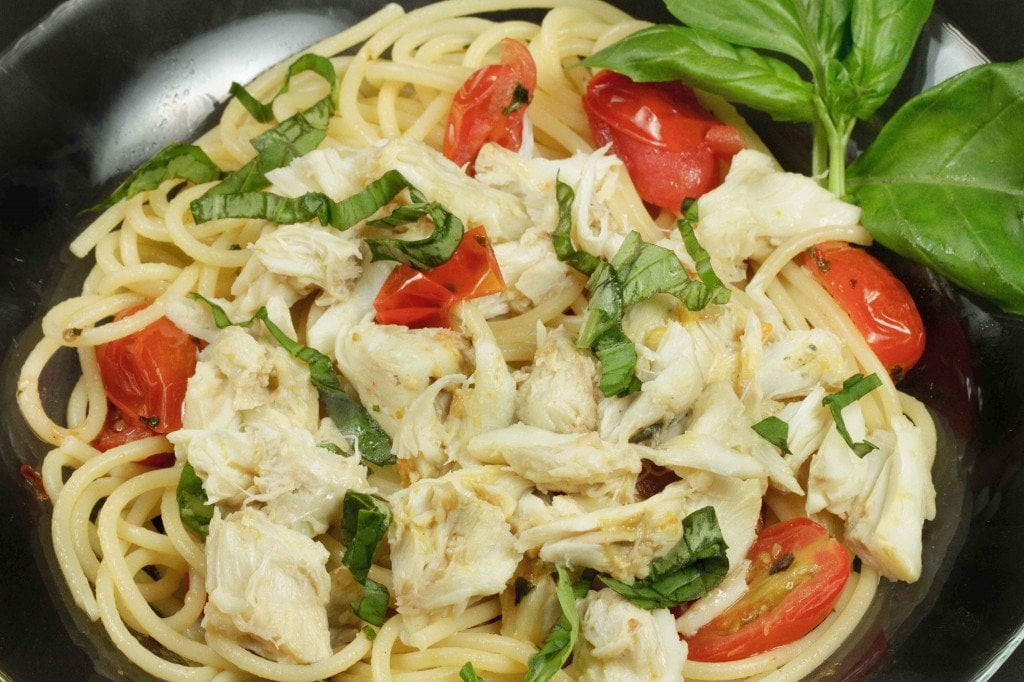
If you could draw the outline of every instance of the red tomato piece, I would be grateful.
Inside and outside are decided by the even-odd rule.
[[[470,163],[468,171],[472,174],[472,165],[483,144],[493,142],[513,151],[518,150],[522,144],[523,121],[527,106],[534,94],[537,71],[535,63],[527,47],[518,41],[506,38],[501,43],[500,64],[485,66],[473,73],[456,93],[450,110],[444,145],[444,155],[460,166]]]
[[[810,632],[826,618],[839,598],[851,572],[851,557],[844,547],[819,524],[809,518],[796,518],[764,528],[746,556],[752,563],[747,575],[748,591],[731,607],[687,639],[690,660],[713,662],[740,660],[795,641]]]
[[[105,451],[124,444],[156,435],[156,432],[136,420],[125,419],[118,408],[108,401],[108,408],[107,417],[103,427],[99,434],[92,442],[92,446],[101,451]]]
[[[677,212],[685,199],[699,197],[721,183],[723,176],[722,168],[744,145],[739,131],[722,123],[700,105],[693,90],[678,82],[636,83],[625,76],[611,71],[602,71],[589,81],[583,103],[593,138],[599,146],[611,143],[613,151],[623,162],[641,198],[648,203]]]
[[[476,227],[466,232],[456,250],[447,262],[427,272],[417,270],[407,265],[401,265],[388,277],[374,301],[378,323],[403,325],[413,328],[438,327],[451,327],[450,310],[456,302],[480,297],[500,292],[506,287],[484,227]]]
[[[140,331],[121,339],[97,346],[96,351],[101,377],[108,399],[117,407],[126,423],[147,427],[157,433],[168,433],[181,428],[181,413],[187,382],[194,372],[197,361],[197,346],[194,339],[165,318],[161,318]],[[123,319],[139,309],[132,309],[119,314],[116,319]]]
[[[898,381],[913,367],[922,356],[925,346],[925,334],[924,325],[915,303],[905,285],[883,264],[864,250],[843,242],[830,242],[810,248],[802,257],[802,263],[814,276],[847,313],[892,377]]]

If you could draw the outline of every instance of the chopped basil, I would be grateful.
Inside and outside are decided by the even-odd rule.
[[[103,201],[86,209],[86,211],[100,211],[141,192],[154,189],[167,179],[178,178],[199,184],[212,181],[221,178],[221,171],[199,146],[174,143],[162,149],[138,168]]]
[[[835,393],[825,396],[822,401],[822,405],[829,407],[838,431],[848,445],[859,458],[878,448],[874,444],[866,440],[854,443],[842,416],[842,409],[857,401],[882,384],[881,380],[874,374],[864,376],[863,374],[857,373],[845,380],[841,390]]]
[[[484,682],[483,678],[479,677],[476,673],[474,668],[471,662],[466,662],[460,670],[459,675],[462,682]]]
[[[502,109],[502,115],[507,116],[530,103],[530,99],[529,90],[520,83],[516,83],[512,94],[512,98],[509,104]]]
[[[212,519],[215,507],[209,503],[201,480],[192,466],[186,462],[181,472],[176,492],[176,498],[179,507],[181,521],[186,528],[200,536],[206,538],[209,532],[209,525]]]
[[[370,626],[371,625],[367,625],[362,628],[362,631],[370,641],[376,640],[377,635],[377,630]]]
[[[258,318],[279,344],[294,357],[307,363],[310,370],[311,381],[317,389],[320,401],[329,416],[349,443],[353,451],[365,460],[379,466],[391,465],[397,461],[391,450],[391,439],[362,405],[345,392],[335,372],[330,358],[312,348],[303,346],[289,337],[269,319],[266,309],[262,307],[250,320],[232,324],[224,309],[196,292],[192,292],[190,296],[205,303],[211,309],[216,326],[221,329],[230,326],[250,327]]]
[[[322,442],[317,444],[317,447],[322,448],[336,455],[342,456],[346,456],[346,453],[337,445],[333,443],[329,442]]]
[[[638,232],[630,232],[610,263],[598,263],[586,286],[591,295],[582,328],[576,342],[579,347],[593,349],[601,361],[601,390],[607,397],[639,390],[640,383],[633,374],[637,357],[633,343],[620,327],[624,309],[660,293],[672,294],[689,310],[701,310],[710,303],[724,304],[729,300],[730,292],[712,270],[708,254],[696,240],[690,218],[685,216],[677,222],[684,244],[695,261],[699,280],[690,279],[675,253],[668,249],[645,242]]]
[[[775,416],[770,416],[750,426],[757,434],[786,454],[792,454],[788,446],[789,427],[787,422]]]
[[[322,193],[314,192],[291,198],[264,192],[247,192],[215,195],[208,193],[190,204],[194,219],[199,223],[222,218],[259,218],[282,224],[306,222],[315,218],[323,225],[345,230],[366,219],[393,200],[401,191],[408,188],[416,203],[396,209],[389,217],[374,221],[375,226],[395,226],[428,215],[435,224],[434,232],[424,239],[408,241],[392,238],[365,239],[374,260],[395,260],[419,269],[429,269],[447,262],[460,243],[464,230],[462,221],[435,202],[426,202],[422,195],[396,170],[390,170],[356,194],[337,203]]]
[[[556,566],[558,576],[556,594],[561,610],[561,615],[538,649],[528,660],[528,669],[523,682],[543,682],[552,678],[563,666],[575,647],[579,631],[579,616],[576,607],[576,599],[584,597],[589,586],[589,581],[581,581],[574,587],[566,569],[561,566]]]
[[[566,263],[585,275],[591,275],[601,263],[600,259],[590,253],[578,250],[573,246],[571,236],[571,210],[575,195],[573,189],[567,184],[556,178],[556,198],[559,214],[557,226],[552,233],[552,241],[557,258]]]
[[[653,561],[647,577],[628,584],[603,575],[599,578],[606,585],[628,599],[634,604],[648,610],[675,606],[704,596],[724,579],[729,569],[725,543],[713,507],[707,506],[688,515],[682,522],[683,533],[678,543],[663,556]]]
[[[282,86],[270,101],[265,104],[260,102],[247,91],[245,87],[236,82],[232,82],[230,92],[257,121],[265,123],[273,120],[274,116],[272,106],[278,97],[289,90],[292,77],[304,71],[314,71],[323,78],[334,88],[336,80],[336,75],[332,64],[329,59],[315,54],[306,54],[301,56],[289,66]]]
[[[358,582],[365,583],[374,555],[392,520],[391,512],[385,505],[370,495],[349,490],[344,496],[341,527],[342,539],[346,547],[342,562],[352,573]]]
[[[383,585],[372,580],[367,580],[364,586],[364,593],[360,601],[353,605],[353,612],[361,619],[373,625],[380,627],[385,619],[390,596],[387,588]]]

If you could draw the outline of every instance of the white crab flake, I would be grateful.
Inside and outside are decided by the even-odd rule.
[[[183,429],[220,429],[239,430],[244,424],[264,423],[286,428],[293,426],[315,431],[319,422],[319,402],[306,365],[290,356],[283,348],[267,346],[237,327],[227,327],[201,352],[194,376],[189,379],[183,409]]]
[[[844,358],[841,341],[831,331],[820,329],[805,331],[790,331],[782,333],[778,339],[768,344],[764,349],[758,376],[765,398],[774,399],[801,398],[820,385],[837,386],[853,372]]]
[[[292,663],[308,664],[327,658],[332,653],[326,608],[330,595],[331,581],[325,567],[329,554],[323,546],[300,533],[271,522],[263,513],[252,509],[246,509],[223,518],[215,511],[206,543],[207,562],[206,587],[209,596],[202,624],[205,629],[225,636],[267,658]]]
[[[667,609],[643,610],[610,589],[590,592],[577,606],[580,614],[580,635],[573,653],[572,669],[580,682],[631,682],[637,680],[649,680],[653,682],[680,682],[687,657],[687,643],[679,638],[671,612]]]
[[[833,425],[817,453],[812,457],[808,479],[807,514],[826,509],[846,520],[845,540],[863,561],[891,579],[915,582],[921,575],[922,531],[924,521],[933,519],[935,514],[935,492],[930,475],[932,461],[921,429],[901,414],[892,421],[892,431],[882,430],[867,433],[859,403],[854,403],[841,411],[847,428],[855,442],[867,439],[879,448],[859,459],[848,446]]]
[[[561,326],[547,333],[539,344],[529,376],[518,389],[516,400],[516,416],[526,424],[558,433],[583,433],[596,430],[598,417],[596,384],[598,372],[596,364],[592,356],[577,349],[570,336]]]
[[[458,333],[445,329],[415,329],[394,325],[378,325],[367,318],[338,338],[335,355],[341,371],[357,390],[361,402],[389,435],[393,436],[408,407],[434,380],[443,376],[457,373],[461,370],[466,343]]]
[[[434,619],[460,615],[474,599],[501,593],[521,559],[508,520],[520,496],[530,487],[529,483],[496,467],[478,467],[452,473],[437,479],[423,479],[391,496],[393,520],[389,533],[397,610],[404,616],[404,642],[419,647],[415,633]]]
[[[743,150],[733,157],[728,175],[720,186],[700,197],[700,221],[695,230],[699,241],[710,254],[713,269],[724,282],[734,283],[744,280],[747,274],[746,259],[753,257],[763,259],[771,249],[787,238],[828,228],[859,225],[860,209],[842,201],[811,178],[793,173],[783,172],[769,156],[753,150]]]

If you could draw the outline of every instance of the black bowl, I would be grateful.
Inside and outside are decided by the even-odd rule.
[[[213,123],[232,80],[246,81],[271,64],[366,15],[379,4],[371,0],[163,1],[76,0],[43,17],[57,2],[0,0],[0,48],[32,25],[36,25],[0,57],[0,337],[10,341],[0,373],[0,479],[6,492],[0,501],[0,672],[17,681],[120,678],[149,679],[110,647],[102,629],[69,604],[49,546],[48,503],[39,501],[18,468],[38,464],[44,450],[20,419],[13,399],[18,366],[39,336],[38,317],[53,303],[76,292],[86,270],[69,255],[65,245],[88,221],[77,212],[98,200],[122,175],[168,142],[190,139]],[[942,439],[934,472],[938,493],[939,517],[925,528],[924,576],[916,585],[886,584],[859,630],[815,676],[848,679],[987,679],[1024,636],[1024,476],[1020,471],[1024,429],[1024,320],[999,313],[921,268],[882,254],[910,285],[926,319],[930,341],[927,355],[903,386],[932,405]],[[942,76],[980,61],[984,53],[997,60],[1024,58],[1024,5],[1017,0],[945,1],[939,8],[890,107]],[[800,171],[804,130],[775,126],[754,115],[752,119],[781,158]],[[67,365],[44,376],[47,398],[56,405],[67,390]],[[653,20],[667,19],[659,1],[630,3],[631,10]],[[1004,679],[1024,678],[1024,661],[1014,658],[998,675]],[[880,119],[860,128],[861,144],[877,130]]]

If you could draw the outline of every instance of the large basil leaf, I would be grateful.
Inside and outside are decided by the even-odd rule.
[[[1016,152],[1024,138],[1024,60],[1013,63],[986,65],[967,71],[919,95],[902,107],[888,122],[872,145],[849,169],[848,193],[863,209],[862,221],[875,239],[893,251],[924,264],[962,286],[989,298],[1007,312],[1024,314],[1024,258],[1020,257],[1024,240],[1024,154]]]
[[[616,580],[608,576],[600,576],[601,581],[639,607],[650,610],[675,606],[704,596],[724,579],[729,569],[729,563],[726,553],[727,546],[723,538],[713,506],[707,506],[688,515],[682,522],[683,530],[682,537],[668,553],[652,562],[647,578],[628,583]]]
[[[856,91],[856,107],[850,113],[863,120],[873,114],[894,89],[906,67],[920,31],[931,12],[934,0],[858,0],[853,4],[851,17],[852,49],[844,61]]]
[[[783,61],[761,55],[752,49],[737,47],[704,32],[680,26],[656,25],[633,34],[583,60],[582,66],[607,68],[625,75],[638,82],[681,80],[692,86],[717,94],[730,101],[744,104],[768,113],[777,120],[796,121],[814,121],[813,87]]]
[[[666,0],[666,5],[671,13],[683,23],[702,30],[733,44],[779,52],[794,57],[815,73],[829,55],[828,50],[836,45],[834,38],[835,23],[828,14],[838,8],[842,8],[845,3],[814,0]]]

